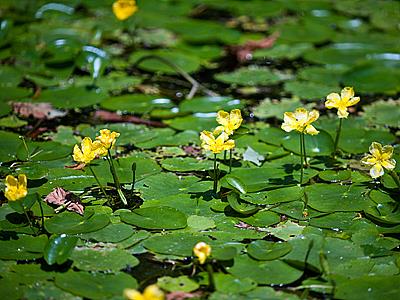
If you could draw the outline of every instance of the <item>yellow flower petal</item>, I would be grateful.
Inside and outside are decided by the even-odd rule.
[[[146,300],[144,296],[138,291],[134,289],[126,289],[123,291],[124,297],[128,300]]]
[[[206,260],[211,254],[211,247],[207,244],[204,242],[199,242],[194,246],[193,251],[194,255],[198,258],[200,264],[204,264]]]
[[[347,118],[349,114],[347,110],[347,107],[340,107],[337,112],[338,117],[341,118]]]
[[[370,174],[372,178],[377,178],[383,175],[384,173],[384,172],[383,168],[381,164],[378,163],[374,165],[370,170]]]
[[[312,135],[317,135],[319,132],[314,126],[310,125],[308,125],[305,130],[305,133]]]
[[[360,101],[360,97],[353,97],[347,102],[347,106],[352,106],[356,104]]]
[[[24,198],[27,194],[28,190],[27,189],[27,179],[26,175],[22,174],[20,174],[19,176],[18,174],[18,179],[11,175],[6,176],[5,184],[6,186],[4,194],[6,198],[10,201],[15,201],[19,199]]]
[[[124,20],[128,18],[134,14],[138,9],[138,8],[135,1],[133,0],[119,0],[115,2],[114,2],[112,7],[114,15],[120,20]]]
[[[389,160],[385,160],[381,162],[382,166],[386,169],[390,171],[394,170],[394,169],[396,165],[396,160],[392,159],[387,159]]]
[[[330,109],[338,107],[337,106],[341,99],[339,94],[335,93],[332,93],[327,96],[327,101],[325,103],[326,108]]]
[[[217,112],[217,116],[216,119],[217,123],[222,124],[220,125],[226,126],[228,124],[229,120],[229,113],[222,110],[221,110]]]
[[[155,284],[151,285],[148,285],[150,286],[146,287],[143,293],[144,299],[149,300],[162,300],[164,299],[164,295],[163,291],[156,285]]]
[[[381,157],[382,149],[382,145],[380,143],[374,142],[370,145],[369,149],[370,153],[376,158],[380,158]]]
[[[345,102],[349,101],[350,98],[354,97],[354,89],[351,87],[346,87],[342,89],[341,93],[341,97],[342,101],[346,101]]]

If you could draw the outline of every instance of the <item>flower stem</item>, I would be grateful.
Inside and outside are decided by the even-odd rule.
[[[31,155],[28,147],[24,136],[19,136],[19,137],[22,141],[26,152],[27,154],[27,161],[30,161],[31,159]]]
[[[400,189],[400,179],[396,172],[396,171],[393,170],[389,172],[395,182]]]
[[[89,164],[88,167],[94,177],[102,192],[108,200],[109,198],[109,197],[105,191],[104,188],[100,182],[97,176],[94,171]]]
[[[40,209],[41,215],[41,230],[44,231],[44,214],[42,205],[41,200],[38,196],[37,199]]]
[[[232,154],[233,150],[232,149],[228,150],[230,151],[229,154],[230,155],[229,158],[229,173],[231,173],[232,167]]]
[[[305,140],[305,136],[304,132],[301,133],[302,137],[303,153],[304,157],[303,155],[304,163],[305,167],[308,167],[308,165],[306,151]]]
[[[207,263],[207,267],[206,265],[208,275],[209,285],[210,290],[214,290],[214,282],[213,269],[211,264],[209,263]]]
[[[303,181],[304,168],[303,161],[303,133],[300,133],[299,137],[300,151],[300,159],[301,157],[300,164],[301,170],[300,181],[300,185],[302,185]]]
[[[217,177],[217,154],[214,154],[214,181],[213,190],[215,194],[217,191],[218,180]]]
[[[128,204],[125,196],[122,191],[119,179],[117,174],[116,171],[111,154],[110,149],[108,149],[108,160],[110,167],[111,172],[113,177],[116,188],[120,198],[124,205],[126,205]]]
[[[24,205],[23,205],[22,201],[18,201],[18,202],[20,205],[23,211],[25,216],[28,221],[30,227],[34,235],[37,235],[37,233],[34,228],[31,220],[26,210]]]
[[[343,120],[341,117],[339,120],[339,124],[338,126],[336,135],[334,145],[334,149],[333,156],[335,157],[337,153],[339,140],[341,132],[342,124]]]

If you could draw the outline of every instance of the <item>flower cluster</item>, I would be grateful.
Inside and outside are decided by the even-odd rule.
[[[220,125],[212,132],[205,130],[201,132],[200,137],[202,142],[201,146],[206,150],[210,150],[215,154],[221,153],[223,151],[232,149],[236,146],[234,140],[228,138],[233,134],[235,130],[239,128],[243,120],[241,113],[239,109],[235,109],[228,113],[222,110],[218,111],[216,120]]]
[[[27,178],[25,174],[18,174],[18,179],[11,175],[7,175],[5,182],[6,186],[5,191],[5,197],[10,201],[15,201],[25,197],[27,194]]]
[[[81,163],[88,164],[93,160],[98,157],[102,157],[107,155],[108,151],[115,145],[116,139],[120,134],[116,132],[112,132],[108,129],[102,129],[99,136],[97,136],[95,141],[92,141],[91,138],[87,137],[84,138],[81,143],[81,147],[75,144],[73,151],[73,159],[77,162]]]
[[[165,298],[164,293],[157,285],[153,284],[146,287],[142,293],[134,289],[125,289],[124,292],[124,297],[128,300],[164,300]]]
[[[121,20],[121,21],[126,19],[128,18],[137,12],[138,8],[135,0],[116,0],[118,1],[114,2],[112,6],[113,12],[117,19]]]

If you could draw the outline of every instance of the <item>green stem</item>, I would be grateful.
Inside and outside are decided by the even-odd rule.
[[[224,163],[226,163],[227,157],[227,150],[224,150]]]
[[[19,203],[24,213],[24,214],[28,221],[30,227],[34,235],[38,235],[37,234],[34,228],[31,220],[26,210],[24,205],[23,205],[22,201],[17,202]]]
[[[392,176],[392,177],[395,182],[400,189],[400,179],[396,172],[396,171],[393,170],[388,173]]]
[[[27,154],[27,161],[30,161],[31,159],[31,155],[25,139],[24,136],[19,136],[19,137],[22,141],[26,152]]]
[[[303,151],[304,159],[304,163],[305,167],[308,167],[308,165],[306,151],[305,140],[305,136],[304,132],[301,133],[302,137],[302,143]]]
[[[108,160],[110,167],[111,172],[113,177],[116,188],[120,198],[124,205],[126,205],[128,204],[125,196],[121,188],[120,182],[114,165],[112,157],[110,151],[110,149],[108,149]]]
[[[89,164],[88,167],[94,177],[102,192],[108,200],[109,198],[109,197],[105,191],[104,188],[100,182],[97,176],[94,171]]]
[[[213,189],[214,193],[217,193],[217,187],[218,183],[217,174],[217,154],[214,154],[214,182]]]
[[[230,154],[229,159],[229,173],[231,173],[232,167],[232,155],[233,151],[231,148],[229,154]]]
[[[343,119],[344,118],[340,118],[339,120],[339,124],[338,126],[336,135],[334,145],[334,150],[333,155],[335,158],[338,149],[338,145],[341,132],[342,125]]]
[[[299,136],[300,140],[299,138],[300,150],[300,159],[301,157],[300,164],[301,170],[300,181],[300,185],[302,185],[303,181],[304,168],[303,159],[303,140],[302,142],[303,138],[302,138],[303,136],[301,132]]]
[[[41,230],[44,231],[44,214],[42,205],[40,197],[37,197],[37,200],[40,208],[41,216]]]
[[[208,275],[209,282],[209,286],[210,290],[214,290],[214,285],[215,287],[214,280],[212,265],[209,263],[208,262],[206,266]]]

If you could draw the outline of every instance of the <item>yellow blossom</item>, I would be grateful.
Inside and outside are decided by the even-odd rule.
[[[108,129],[104,129],[100,130],[100,136],[97,136],[96,139],[102,143],[103,147],[107,148],[105,149],[107,150],[113,147],[116,141],[116,138],[120,136],[120,133],[114,131],[112,132]]]
[[[302,133],[306,133],[311,135],[315,135],[319,133],[319,131],[315,129],[316,128],[310,124],[315,121],[319,118],[319,112],[315,110],[309,112],[304,108],[297,108],[294,113],[292,112],[284,112],[284,123],[280,126],[284,131],[289,132],[295,130]]]
[[[6,176],[5,185],[6,183],[5,193],[4,193],[6,198],[10,201],[15,201],[24,197],[27,195],[27,178],[25,174],[20,174],[19,176],[18,174],[18,179],[11,175]]]
[[[218,126],[214,131],[214,134],[218,134],[224,131],[227,135],[232,135],[234,131],[235,130],[239,128],[243,120],[242,116],[241,115],[241,111],[238,109],[234,109],[229,113],[222,110],[218,111],[216,121],[222,126]]]
[[[209,150],[216,154],[226,150],[229,150],[235,147],[235,143],[234,140],[229,139],[229,136],[224,132],[222,132],[216,139],[213,133],[205,130],[200,133],[200,138],[202,142],[201,146],[206,150]]]
[[[96,158],[97,152],[96,152],[102,144],[98,143],[94,144],[90,138],[86,137],[82,140],[81,144],[81,148],[77,145],[74,146],[73,153],[73,158],[76,162],[88,164],[89,163],[94,159]]]
[[[369,152],[372,154],[368,154],[360,161],[367,166],[371,166],[370,172],[371,178],[378,178],[384,174],[384,168],[390,171],[394,169],[396,164],[395,160],[391,158],[393,153],[393,148],[391,145],[387,145],[383,146],[379,143],[373,142],[369,148]]]
[[[156,285],[154,284],[147,287],[146,287],[143,293],[143,294],[138,291],[134,289],[125,289],[124,292],[124,297],[129,300],[164,300],[164,295],[163,291]]]
[[[137,5],[135,0],[116,0],[118,1],[114,2],[112,7],[114,15],[120,20],[124,20],[128,18],[134,14],[138,9]]]
[[[332,93],[327,96],[327,100],[325,103],[326,108],[330,109],[334,108],[338,108],[337,114],[339,118],[347,118],[349,114],[347,110],[347,107],[352,106],[356,104],[360,101],[360,97],[354,97],[354,89],[351,87],[346,87],[344,88],[343,88],[340,95],[337,93]]]
[[[196,244],[193,249],[193,252],[198,259],[200,264],[204,264],[206,260],[211,254],[211,247],[207,244],[204,242],[200,242]]]

